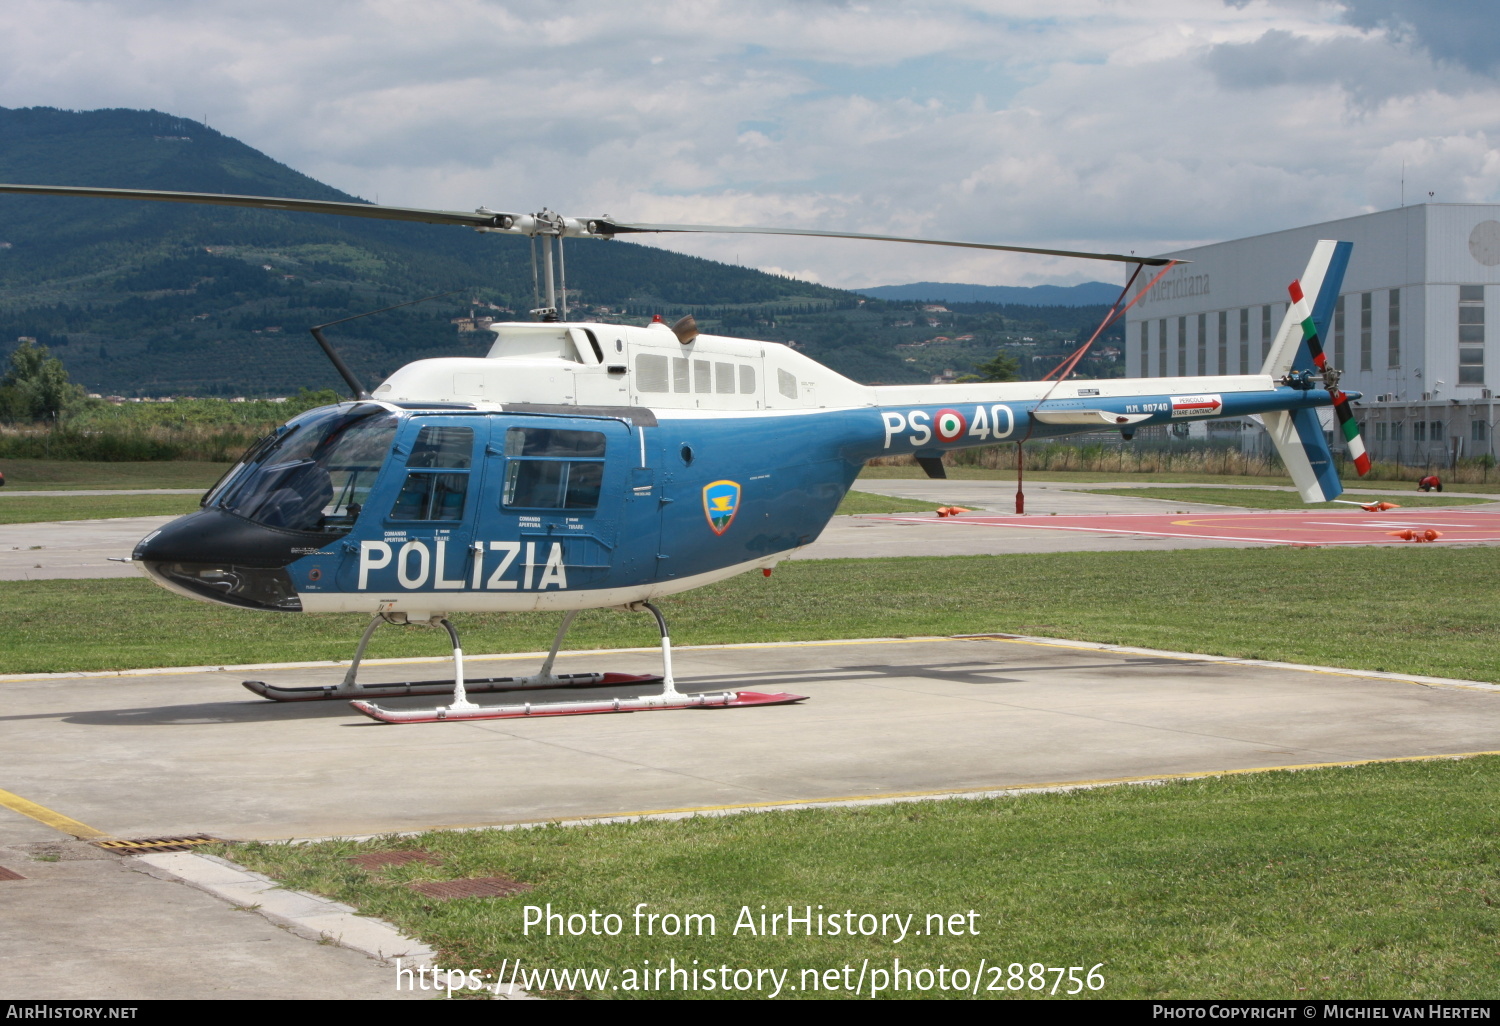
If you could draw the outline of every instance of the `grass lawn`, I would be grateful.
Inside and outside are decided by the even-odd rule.
[[[74,496],[28,496],[21,494],[0,497],[0,524],[10,524],[112,518],[181,515],[197,510],[199,495],[91,495],[81,492]]]
[[[1115,998],[1492,998],[1500,987],[1499,832],[1500,758],[1481,758],[1258,774],[1011,798],[753,814],[679,821],[459,833],[309,845],[237,845],[224,854],[294,888],[319,891],[394,923],[438,949],[442,967],[496,974],[520,957],[522,976],[539,969],[611,970],[608,981],[527,981],[533,989],[618,997],[722,997],[723,991],[631,990],[645,966],[787,970],[781,997],[853,996],[824,989],[827,970],[850,966],[849,990],[862,968],[964,971],[983,997],[1036,997],[1036,991],[1005,989],[1030,978],[1032,963],[1099,971],[1104,987],[1082,995]],[[734,928],[746,906],[758,925],[762,904],[771,912],[897,913],[921,931],[931,915],[961,915],[959,935],[757,936]],[[512,897],[435,902],[405,887],[406,882],[491,876],[504,873],[536,888]],[[548,906],[555,912],[621,916],[619,936],[523,934],[524,906]],[[632,912],[641,901],[650,913],[713,914],[715,934],[689,937],[637,936]],[[440,865],[408,864],[375,876],[344,860],[360,851],[416,847],[438,855]],[[956,996],[935,989],[884,996]]]
[[[914,512],[928,512],[943,508],[938,504],[903,498],[896,498],[856,491],[849,491],[835,512],[839,515],[876,514]]]
[[[1017,633],[1196,652],[1500,682],[1500,548],[1431,546],[1400,548],[1287,548],[796,561],[781,564],[770,579],[752,573],[661,601],[678,644],[695,644],[998,632]],[[295,615],[246,611],[187,601],[144,580],[0,581],[0,614],[6,624],[6,644],[0,648],[0,672],[10,673],[349,658],[365,619],[362,615]],[[558,614],[457,615],[467,653],[533,651],[547,647]],[[603,610],[583,612],[569,636],[570,649],[651,645],[657,641],[648,616]],[[445,655],[445,637],[436,629],[377,631],[369,656]]]
[[[0,469],[5,475],[7,492],[27,490],[118,489],[139,488],[196,488],[206,490],[229,469],[230,464],[187,461],[126,463],[28,459],[0,459]]]
[[[1286,509],[1345,510],[1353,508],[1341,503],[1306,503],[1297,493],[1259,489],[1157,488],[1125,488],[1105,490],[1094,494],[1134,496],[1171,502],[1203,503],[1257,509]],[[1371,495],[1360,494],[1351,496],[1346,494],[1352,501],[1365,502],[1384,501],[1397,504],[1404,508],[1482,504],[1488,500],[1446,494],[1414,493]]]

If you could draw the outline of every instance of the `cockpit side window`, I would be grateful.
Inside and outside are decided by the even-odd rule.
[[[253,447],[230,474],[205,497],[204,505],[214,505],[268,527],[338,536],[350,531],[386,458],[395,435],[397,415],[377,404],[344,405],[311,411]]]
[[[472,462],[473,428],[430,425],[422,427],[407,463],[407,477],[390,514],[390,520],[427,521],[462,521]]]
[[[505,452],[507,463],[503,502],[507,508],[589,510],[598,506],[604,468],[605,436],[600,432],[514,427],[506,432]]]

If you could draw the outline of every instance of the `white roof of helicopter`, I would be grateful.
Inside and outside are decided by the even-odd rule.
[[[804,411],[824,408],[1005,402],[1039,399],[1050,390],[1052,401],[1141,394],[1141,384],[1120,379],[1023,382],[873,386],[856,383],[784,344],[700,334],[684,345],[664,322],[641,327],[593,322],[501,322],[489,326],[496,338],[485,358],[426,358],[401,367],[374,390],[372,398],[393,402],[459,402],[496,410],[511,404],[574,405],[592,407],[645,407],[660,412]],[[1226,392],[1265,389],[1270,383],[1263,374],[1214,378],[1214,389]],[[1151,381],[1152,393],[1202,389],[1204,380],[1162,378]]]

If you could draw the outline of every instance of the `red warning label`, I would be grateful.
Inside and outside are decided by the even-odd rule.
[[[1174,396],[1170,397],[1172,418],[1218,415],[1223,405],[1221,395],[1217,394]]]

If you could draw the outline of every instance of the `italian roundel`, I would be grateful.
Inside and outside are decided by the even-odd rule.
[[[933,420],[934,430],[937,440],[941,442],[953,442],[962,436],[967,426],[965,419],[961,413],[952,409],[943,409],[936,413]]]

